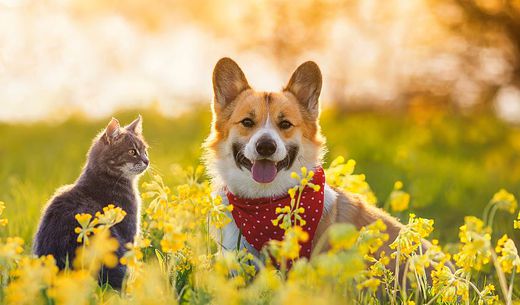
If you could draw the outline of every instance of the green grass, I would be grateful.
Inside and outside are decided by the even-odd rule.
[[[460,116],[442,112],[402,114],[396,113],[372,113],[368,112],[348,113],[326,111],[322,117],[323,132],[327,136],[329,152],[327,161],[340,154],[357,161],[356,173],[364,173],[382,205],[391,191],[394,181],[401,180],[412,197],[411,210],[422,217],[435,219],[438,237],[444,242],[456,240],[458,227],[462,224],[464,215],[481,215],[483,209],[491,197],[501,186],[518,196],[520,181],[520,129],[508,125],[489,115]],[[108,119],[90,121],[80,117],[74,117],[61,124],[40,123],[29,125],[0,124],[0,200],[5,201],[7,208],[4,214],[11,223],[1,234],[5,236],[19,235],[30,244],[42,208],[58,186],[73,182],[79,174],[92,139],[107,123]],[[151,147],[150,154],[153,167],[168,180],[174,179],[171,174],[171,165],[178,163],[185,166],[198,164],[201,153],[201,144],[209,131],[211,118],[208,110],[195,110],[176,119],[165,118],[153,110],[140,111],[129,111],[115,115],[123,123],[128,123],[140,112],[144,118],[144,133]],[[497,222],[510,234],[512,215],[497,215]]]

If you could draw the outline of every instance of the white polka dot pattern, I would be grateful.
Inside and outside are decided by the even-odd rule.
[[[233,205],[232,216],[246,239],[256,250],[260,251],[265,244],[270,240],[282,240],[284,233],[283,229],[273,225],[272,220],[276,219],[277,215],[275,211],[277,207],[290,206],[290,199],[289,195],[277,198],[264,198],[246,199],[240,198],[228,191],[227,195],[229,202]],[[317,167],[312,182],[320,187],[320,191],[315,191],[309,187],[305,188],[302,193],[300,205],[305,209],[304,213],[299,215],[307,222],[301,228],[309,234],[309,240],[300,246],[300,256],[309,258],[311,253],[312,245],[312,240],[314,236],[323,211],[325,177],[322,167]]]

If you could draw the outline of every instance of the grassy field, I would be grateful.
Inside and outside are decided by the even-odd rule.
[[[436,237],[445,242],[456,241],[457,231],[465,215],[479,216],[493,194],[500,188],[505,188],[518,195],[520,183],[520,129],[505,124],[490,115],[458,116],[438,111],[428,112],[412,112],[408,114],[344,113],[325,111],[321,120],[324,133],[328,140],[327,162],[339,155],[357,160],[356,173],[363,173],[377,197],[379,206],[384,204],[396,180],[403,181],[405,190],[411,194],[410,210],[423,217],[434,219],[439,230]],[[108,119],[92,121],[76,117],[59,124],[0,124],[0,200],[6,202],[6,215],[10,220],[10,226],[1,234],[20,236],[29,242],[35,229],[41,208],[59,185],[73,182],[80,172],[88,148],[94,135],[104,127]],[[198,110],[174,119],[164,118],[154,110],[144,111],[129,111],[115,115],[123,123],[129,122],[140,112],[144,118],[144,133],[151,147],[150,152],[153,168],[164,176],[167,181],[172,181],[171,168],[174,164],[197,165],[201,154],[201,143],[209,132],[210,112],[205,110]],[[499,219],[512,219],[511,215],[498,214]],[[397,215],[406,219],[407,214]]]
[[[198,165],[201,154],[201,144],[209,131],[210,112],[200,109],[173,119],[163,117],[154,110],[125,112],[115,115],[123,123],[129,122],[139,113],[143,114],[145,135],[151,147],[150,152],[153,168],[142,177],[143,213],[142,234],[119,262],[129,266],[122,293],[103,287],[97,288],[96,276],[102,265],[114,266],[118,261],[113,252],[118,245],[106,229],[124,218],[123,210],[107,207],[100,216],[77,215],[80,246],[72,270],[58,272],[51,257],[32,258],[29,251],[42,206],[60,185],[73,182],[80,172],[91,140],[107,123],[109,118],[93,121],[75,117],[58,124],[0,124],[0,201],[4,201],[6,208],[1,217],[10,220],[7,226],[0,218],[0,304],[86,304],[281,304],[355,304],[510,304],[519,297],[519,285],[513,280],[520,269],[520,260],[515,244],[520,220],[515,220],[520,179],[520,129],[503,123],[490,115],[478,114],[464,116],[438,110],[416,110],[405,113],[385,113],[324,111],[321,121],[329,150],[326,160],[327,176],[335,186],[360,191],[366,179],[377,200],[375,204],[384,207],[406,225],[385,254],[376,250],[389,239],[384,223],[378,221],[358,231],[351,225],[334,225],[316,247],[329,243],[329,250],[298,261],[299,243],[307,237],[297,224],[285,229],[284,241],[273,241],[263,248],[280,268],[257,261],[245,251],[224,251],[210,237],[208,227],[221,227],[229,223],[228,208],[212,197],[209,184]],[[422,238],[439,239],[441,247],[435,243],[424,254],[419,246]],[[356,160],[355,173],[351,173],[353,162],[332,161],[337,155]],[[405,209],[388,210],[396,202]],[[391,260],[404,269],[389,268]],[[285,267],[288,260],[295,261],[291,270]],[[308,180],[300,179],[302,190]],[[455,269],[448,268],[448,261],[453,262]]]

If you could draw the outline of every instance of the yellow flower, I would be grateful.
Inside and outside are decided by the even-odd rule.
[[[396,250],[392,255],[392,257],[399,255],[404,259],[408,258],[411,254],[416,252],[416,251],[422,244],[422,239],[428,236],[433,230],[433,225],[434,221],[432,220],[421,218],[416,218],[412,212],[409,216],[409,220],[408,224],[403,227],[400,231],[395,241],[390,244],[390,248]]]
[[[369,264],[368,276],[371,277],[381,277],[390,271],[385,267],[390,263],[390,258],[386,255],[385,251],[381,251],[379,259],[377,259],[370,255],[369,254],[365,255],[365,259]]]
[[[490,284],[488,284],[480,291],[481,295],[479,299],[477,304],[480,305],[491,305],[498,304],[498,300],[499,300],[498,296],[494,294],[495,289],[494,285]]]
[[[329,242],[331,246],[331,251],[334,252],[350,249],[356,242],[358,238],[359,233],[353,225],[349,224],[335,224],[329,228],[328,238],[329,236]]]
[[[195,262],[195,260],[194,255],[192,250],[189,246],[185,246],[174,253],[173,257],[175,262],[174,264],[175,266],[175,271],[178,273],[182,273],[191,270]]]
[[[456,302],[460,298],[463,302],[469,299],[469,284],[465,280],[461,279],[452,273],[451,269],[447,266],[443,264],[439,264],[432,272],[432,295],[440,294],[440,300],[443,302],[452,303]]]
[[[97,223],[102,226],[105,226],[110,227],[122,221],[126,215],[126,212],[119,207],[115,207],[114,203],[109,205],[103,208],[103,213],[98,212],[96,213]]]
[[[410,200],[410,195],[407,193],[403,191],[399,190],[394,190],[390,195],[390,206],[393,211],[398,212],[408,209]]]
[[[42,291],[50,287],[54,280],[58,272],[58,268],[56,267],[54,257],[50,256],[43,256],[39,258],[23,257],[18,264],[17,268],[11,272],[11,280],[5,290],[6,304],[26,304],[28,305],[44,303]]]
[[[495,206],[499,209],[506,211],[512,214],[516,211],[517,205],[517,201],[514,195],[508,192],[504,189],[500,189],[492,198],[490,203]]]
[[[115,254],[119,246],[118,240],[110,236],[110,230],[99,230],[93,237],[91,242],[88,246],[78,247],[76,250],[76,256],[73,262],[74,269],[84,269],[89,270],[94,273],[97,272],[102,265],[112,268],[116,266],[118,262],[118,258]]]
[[[453,256],[457,266],[461,267],[466,271],[470,271],[472,268],[476,270],[481,270],[482,267],[490,262],[491,254],[490,250],[491,245],[490,243],[491,237],[489,228],[484,226],[483,221],[473,216],[465,217],[465,225],[460,227],[459,236],[460,240],[463,245],[459,253],[457,253]]]
[[[287,260],[293,260],[299,257],[300,249],[300,243],[307,241],[309,237],[307,232],[303,231],[301,227],[297,226],[292,226],[285,231],[284,238],[282,241],[274,240],[269,241],[269,247],[270,251],[275,258],[280,262]]]
[[[187,238],[186,234],[182,233],[179,227],[171,223],[164,224],[164,233],[163,237],[160,242],[161,247],[164,252],[168,252],[170,253],[175,252],[179,250],[184,247]]]
[[[288,190],[288,194],[289,194],[291,199],[294,199],[296,194],[296,192],[298,188],[299,187],[294,187]],[[295,173],[293,172],[293,174],[297,174]]]
[[[6,226],[8,223],[8,219],[4,218],[0,218],[0,226]],[[0,215],[2,215],[5,208],[5,203],[2,201],[0,201]]]
[[[228,216],[227,212],[231,212],[233,208],[233,205],[227,205],[222,203],[222,199],[219,195],[210,201],[211,206],[209,210],[210,224],[217,228],[217,229],[225,227],[229,223],[231,222],[231,218]]]
[[[327,282],[328,281],[342,285],[353,279],[365,270],[366,270],[366,266],[363,260],[363,258],[358,251],[341,251],[334,254],[330,253],[320,254],[315,257],[311,262],[312,270],[302,268],[304,272],[300,272],[300,276],[297,278],[307,279],[313,279],[315,276],[308,276],[311,270],[316,272],[315,278],[317,278],[315,282],[323,281]],[[308,265],[307,260],[301,260],[297,263]],[[373,284],[373,282],[369,282],[365,285]],[[293,267],[296,269],[297,265]]]
[[[405,210],[408,209],[410,200],[410,195],[406,192],[402,190],[403,186],[403,184],[401,181],[397,181],[394,183],[394,187],[389,197],[389,205],[392,210],[396,212],[400,212]]]
[[[241,287],[245,285],[247,281],[251,280],[256,274],[256,270],[253,264],[253,256],[248,252],[244,249],[233,252],[224,252],[216,256],[215,266],[214,267],[217,274],[221,276],[226,277],[230,274],[235,274],[238,279],[235,279],[234,285]]]
[[[304,187],[308,186],[312,188],[314,189],[312,190],[318,191],[320,187],[310,182],[314,176],[315,173],[311,170],[309,170],[305,167],[301,167],[300,172],[301,170],[301,176],[295,172],[291,172],[291,178],[292,178],[299,181],[299,188],[294,188],[290,190],[289,191],[289,195],[293,198],[294,198],[296,190],[302,191]]]
[[[394,190],[399,190],[403,188],[403,185],[402,181],[399,180],[395,182],[394,185]]]
[[[370,278],[358,284],[356,287],[358,290],[362,290],[366,288],[371,290],[374,291],[378,289],[380,287],[381,283],[379,279],[374,278]]]
[[[185,199],[188,197],[189,197],[191,190],[189,185],[188,184],[184,184],[177,187],[178,197],[181,199]]]
[[[358,250],[363,254],[370,253],[374,253],[389,239],[389,235],[387,233],[383,233],[387,228],[384,222],[380,219],[371,224],[365,227],[361,228],[357,242]]]
[[[77,235],[78,233],[77,241],[78,243],[82,243],[82,242],[87,245],[89,244],[89,237],[94,231],[95,227],[97,224],[97,219],[95,219],[91,221],[92,217],[92,215],[83,213],[81,214],[77,214],[75,215],[75,219],[77,220],[81,227],[76,227],[74,231]]]
[[[92,220],[92,215],[82,213],[84,214],[77,214],[76,213],[75,218],[82,227],[87,226],[90,222],[91,218]]]
[[[277,215],[276,219],[272,219],[271,221],[274,226],[278,226],[284,230],[290,229],[289,228],[294,225],[299,226],[305,226],[306,222],[301,215],[305,212],[304,208],[299,206],[301,200],[300,196],[305,187],[310,187],[316,192],[320,190],[320,186],[310,182],[314,175],[314,171],[308,171],[306,167],[301,167],[301,175],[294,172],[291,173],[291,177],[296,180],[299,180],[299,184],[289,189],[288,193],[291,199],[290,205],[282,207],[284,208],[277,207],[275,211]]]
[[[498,257],[498,261],[502,268],[505,273],[512,273],[513,268],[516,268],[516,272],[520,272],[520,258],[515,244],[513,240],[509,239],[507,235],[503,235],[503,237],[497,241],[496,252],[501,255]]]
[[[422,255],[411,255],[410,260],[409,258],[410,269],[420,276],[422,276],[421,277],[426,275],[426,269],[430,266],[431,262],[430,258],[428,255],[424,254]]]
[[[353,174],[356,164],[355,160],[348,160],[345,164],[345,159],[341,156],[334,159],[329,168],[325,170],[328,184],[348,192],[357,194],[363,198],[367,202],[374,205],[377,203],[377,199],[365,179],[365,175],[361,174],[357,175]]]
[[[53,299],[56,305],[86,305],[91,303],[90,300],[97,283],[91,275],[85,270],[75,270],[67,272],[61,273],[56,279],[52,287],[47,292],[48,296]]]
[[[169,281],[165,280],[165,275],[164,273],[157,264],[147,264],[147,265],[134,268],[130,268],[130,273],[128,277],[125,292],[122,298],[114,298],[106,299],[103,304],[125,304],[154,305],[169,304],[174,305],[178,303],[174,294],[170,292],[171,287]],[[101,304],[103,302],[99,301],[97,303]]]
[[[208,226],[223,228],[230,220],[232,206],[223,204],[222,198],[213,195],[210,183],[204,179],[201,167],[192,167],[187,170],[174,170],[168,181],[175,181],[170,190],[159,175],[153,174],[152,181],[143,183],[141,187],[149,199],[144,205],[141,231],[135,242],[124,245],[127,250],[119,260],[115,253],[119,248],[117,240],[110,236],[109,226],[122,221],[125,216],[124,211],[114,205],[107,206],[95,216],[87,214],[74,215],[79,224],[75,230],[84,244],[80,245],[71,269],[59,272],[51,256],[36,258],[23,254],[23,240],[16,237],[0,239],[0,279],[4,284],[2,299],[6,304],[27,305],[52,303],[57,305],[118,304],[175,304],[182,302],[225,304],[259,303],[272,304],[345,304],[345,294],[361,304],[378,304],[382,296],[391,302],[415,305],[410,299],[418,298],[418,304],[433,302],[455,304],[470,302],[481,305],[497,304],[499,299],[492,284],[479,282],[473,274],[474,269],[482,269],[492,259],[491,229],[477,217],[466,217],[459,231],[461,246],[454,259],[459,269],[453,270],[449,265],[450,255],[443,252],[436,239],[428,249],[420,248],[423,239],[432,234],[433,220],[417,218],[413,213],[392,245],[392,253],[380,248],[388,242],[387,226],[381,219],[358,230],[353,226],[345,223],[332,225],[322,241],[315,244],[316,250],[331,249],[325,252],[315,251],[310,259],[299,259],[301,244],[309,241],[304,221],[297,219],[305,210],[298,202],[298,193],[304,185],[320,190],[318,186],[312,185],[313,172],[305,168],[291,175],[300,182],[288,191],[292,199],[287,205],[276,209],[277,217],[272,222],[286,229],[283,240],[273,240],[260,252],[280,262],[293,261],[290,270],[277,270],[269,259],[263,264],[244,249],[237,251],[225,251],[218,236],[214,241],[209,238]],[[339,157],[333,161],[330,170],[330,182],[366,195],[369,190],[363,175],[353,175],[356,162]],[[101,266],[116,266],[118,262],[128,267],[121,293],[97,288],[97,274]],[[510,238],[504,236],[496,243],[497,262],[505,274],[520,269],[520,260],[516,246]],[[410,272],[406,276],[410,287],[408,298],[392,300],[393,284],[402,281],[394,275],[391,257],[404,260],[399,262]],[[409,199],[403,199],[403,182],[397,181],[394,186],[392,210],[400,210],[409,205]],[[512,203],[510,195],[500,194],[493,204],[509,211]],[[493,281],[495,277],[486,269],[486,277]],[[520,227],[520,214],[515,223],[515,227]],[[399,293],[406,288],[398,286]],[[431,285],[425,281],[431,277]],[[0,203],[0,217],[3,208]]]
[[[518,219],[514,220],[514,229],[520,229],[520,211],[517,216],[517,218]]]
[[[444,262],[449,261],[451,257],[450,255],[443,252],[438,242],[438,240],[434,239],[433,239],[429,248],[427,249],[425,254],[428,258],[430,262],[435,262],[441,264]]]
[[[145,248],[150,247],[151,243],[150,239],[139,237],[132,243],[128,243],[124,246],[128,249],[120,260],[121,264],[126,265],[130,265],[128,266],[135,267],[143,258],[143,254],[142,249]]]
[[[1,243],[0,244],[0,257],[1,259],[10,260],[19,260],[23,251],[24,240],[18,237],[8,237],[5,242]]]
[[[460,227],[459,234],[459,239],[464,243],[468,242],[468,234],[475,233],[479,234],[483,234],[485,233],[490,234],[492,229],[484,225],[484,222],[480,219],[474,216],[466,216],[464,219],[465,224],[464,225]]]

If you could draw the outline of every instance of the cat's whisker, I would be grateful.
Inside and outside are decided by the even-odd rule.
[[[146,174],[147,174],[151,176],[153,174],[157,174],[162,175],[162,171],[158,169],[158,168],[151,164],[150,164],[147,170],[146,169]]]

